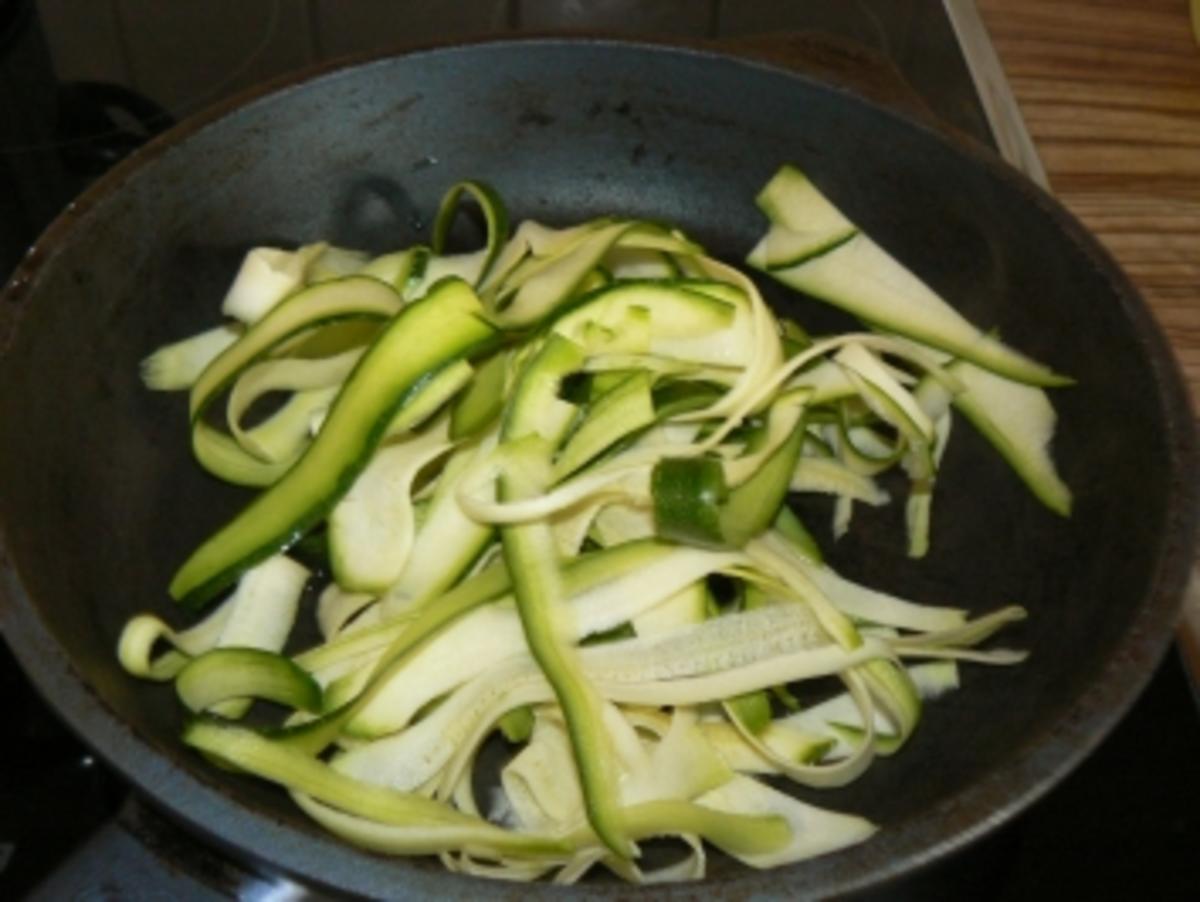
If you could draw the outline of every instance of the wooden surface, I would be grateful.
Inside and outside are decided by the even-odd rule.
[[[1192,392],[1193,410],[1200,412],[1200,53],[1192,34],[1186,0],[976,0],[1056,195],[1102,240],[1139,287],[1173,345]]]

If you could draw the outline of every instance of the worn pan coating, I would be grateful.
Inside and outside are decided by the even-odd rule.
[[[393,861],[353,851],[309,824],[279,790],[212,769],[178,743],[179,709],[169,689],[138,683],[120,672],[112,652],[120,627],[137,610],[171,611],[164,586],[187,551],[241,502],[242,494],[205,478],[189,460],[183,401],[141,390],[136,364],[149,349],[208,324],[241,253],[252,244],[325,240],[380,251],[422,238],[440,192],[457,178],[480,177],[495,183],[519,216],[561,222],[613,212],[678,222],[717,253],[738,260],[763,226],[750,198],[779,164],[792,160],[807,169],[864,226],[975,320],[1080,381],[1054,396],[1062,418],[1056,451],[1077,498],[1074,518],[1063,522],[1039,507],[965,425],[954,436],[935,508],[932,555],[918,566],[903,558],[898,507],[860,518],[833,558],[847,572],[912,596],[984,610],[1015,600],[1033,615],[1007,639],[1033,651],[1021,669],[967,671],[964,691],[931,705],[911,747],[852,786],[818,797],[876,819],[884,830],[862,847],[781,871],[757,874],[718,857],[711,862],[710,891],[733,898],[775,893],[824,895],[878,884],[960,847],[1007,819],[1047,790],[1094,747],[1134,700],[1168,642],[1193,544],[1196,498],[1192,422],[1177,370],[1143,303],[1106,254],[1055,202],[986,154],[812,78],[710,53],[622,43],[540,40],[474,45],[383,59],[327,74],[188,122],[109,175],[52,225],[0,300],[0,523],[4,633],[41,691],[85,739],[164,810],[246,859],[326,885],[365,894],[475,897],[485,888],[429,862]],[[839,318],[771,291],[770,300],[818,327],[841,326]],[[629,889],[598,883],[585,892],[603,897]],[[491,886],[495,893],[527,898],[529,887]]]

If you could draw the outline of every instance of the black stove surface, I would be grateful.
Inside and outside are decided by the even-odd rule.
[[[1200,711],[1177,653],[1169,652],[1141,700],[1097,751],[1050,794],[1010,824],[948,860],[865,898],[913,900],[1188,899],[1200,897],[1200,879],[1190,874],[1191,858],[1200,848]],[[0,748],[0,898],[99,899],[318,898],[316,893],[282,879],[257,874],[205,847],[141,800],[62,725],[33,691],[6,646],[0,641],[0,687],[10,724]],[[809,25],[861,43],[890,59],[935,112],[963,131],[990,142],[985,120],[940,4],[927,0],[846,4],[814,0],[806,5]],[[0,256],[0,277],[16,260],[16,252],[76,190],[120,155],[109,139],[84,162],[9,153],[1,162],[0,196],[0,242],[13,239]],[[52,148],[58,124],[40,117],[46,102],[0,81],[0,145]],[[27,75],[31,65],[48,66],[35,41],[20,50]],[[14,138],[12,107],[23,103],[25,133]],[[117,142],[127,149],[137,143],[136,136]],[[870,7],[878,14],[862,21],[863,7]],[[807,24],[798,11],[792,26]],[[75,153],[89,145],[74,139]],[[9,216],[11,204],[25,217]]]

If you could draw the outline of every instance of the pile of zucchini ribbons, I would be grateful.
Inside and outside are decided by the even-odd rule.
[[[1070,381],[977,329],[854,225],[798,170],[784,166],[757,198],[771,224],[747,262],[785,284],[856,314],[863,331],[817,338],[768,310],[752,280],[663,224],[612,218],[555,230],[528,220],[510,232],[504,203],[482,182],[455,184],[439,207],[431,243],[376,257],[325,245],[250,251],[223,303],[226,324],[155,351],[143,365],[150,388],[188,390],[194,456],[214,476],[262,491],[195,551],[174,576],[169,593],[193,612],[226,597],[194,625],[178,631],[150,613],[132,618],[119,641],[120,662],[132,675],[173,683],[190,716],[182,739],[215,761],[282,785],[309,816],[350,843],[385,854],[437,855],[454,870],[511,879],[577,880],[597,864],[632,882],[701,878],[708,844],[755,868],[778,866],[862,842],[875,828],[861,817],[819,809],[761,779],[783,776],[805,787],[841,787],[905,744],[927,699],[958,686],[958,662],[1018,663],[1023,653],[979,644],[1026,613],[1014,605],[971,620],[963,608],[919,604],[852,582],[832,570],[787,500],[790,492],[832,495],[835,535],[848,529],[855,506],[888,503],[880,473],[903,474],[909,555],[925,554],[937,471],[956,409],[981,431],[1042,503],[1065,516],[1071,499],[1047,451],[1056,419],[1043,389]],[[469,255],[442,252],[463,201],[483,215],[487,246]],[[313,581],[322,643],[285,655],[305,590]],[[499,733],[510,751],[486,790],[477,791],[476,758]],[[681,853],[654,867],[643,865],[639,842],[674,837]],[[283,712],[269,727],[244,721],[255,699]],[[843,689],[801,705],[798,685],[811,680]]]

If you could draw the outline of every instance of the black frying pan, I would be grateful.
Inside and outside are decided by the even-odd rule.
[[[1056,452],[1077,500],[1074,518],[1063,522],[1039,507],[966,426],[956,431],[935,507],[932,556],[918,565],[904,559],[899,509],[863,517],[833,552],[834,563],[849,574],[916,597],[984,610],[1015,600],[1030,607],[1031,619],[1008,638],[1033,652],[1023,668],[967,670],[964,690],[929,706],[923,726],[902,756],[882,762],[853,787],[812,797],[873,817],[884,829],[866,845],[779,872],[757,873],[716,858],[709,889],[741,898],[759,892],[827,894],[874,885],[964,845],[1031,803],[1092,749],[1137,696],[1168,642],[1191,553],[1196,512],[1195,447],[1184,391],[1165,344],[1129,283],[1092,239],[1050,199],[990,156],[813,78],[702,52],[620,43],[543,40],[421,52],[334,72],[189,122],[109,175],[52,225],[0,300],[0,515],[4,536],[0,573],[5,636],[44,695],[105,758],[170,814],[241,855],[321,884],[369,894],[474,897],[485,888],[523,898],[534,892],[447,876],[436,863],[389,860],[354,851],[313,827],[272,787],[215,770],[179,745],[180,712],[170,690],[137,682],[118,669],[113,646],[124,620],[145,608],[172,614],[164,586],[185,554],[245,498],[205,477],[189,460],[183,401],[141,389],[136,364],[149,349],[207,325],[241,254],[249,245],[322,239],[379,252],[423,238],[442,189],[465,176],[485,178],[509,199],[515,214],[561,223],[610,212],[677,222],[721,256],[740,260],[763,226],[750,198],[781,162],[794,161],[810,172],[854,218],[979,323],[998,328],[1013,344],[1078,378],[1079,386],[1054,395],[1062,418]],[[771,289],[768,299],[819,329],[845,326],[835,315]],[[627,893],[627,887],[593,885],[593,895]]]

